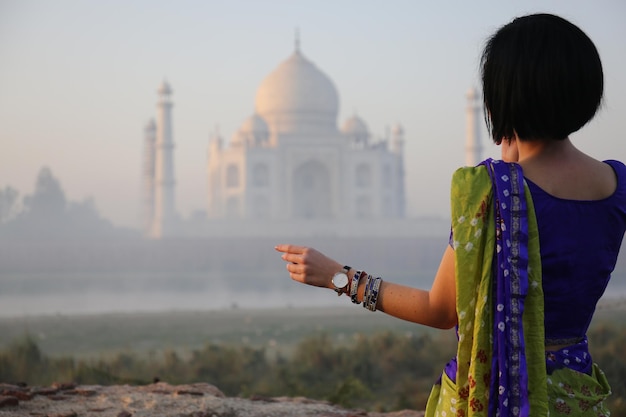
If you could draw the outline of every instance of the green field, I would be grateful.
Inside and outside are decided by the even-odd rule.
[[[51,356],[70,356],[81,358],[108,356],[119,352],[154,353],[172,349],[182,353],[211,344],[247,345],[253,347],[264,347],[269,351],[274,349],[286,352],[304,337],[324,332],[332,336],[334,342],[347,343],[357,334],[367,335],[386,330],[405,333],[420,334],[424,332],[450,333],[453,338],[453,331],[442,332],[390,317],[380,312],[372,313],[355,305],[344,308],[293,308],[252,310],[236,309],[209,311],[182,311],[123,314],[30,316],[10,318],[0,318],[0,350],[6,347],[14,340],[29,334],[34,339],[44,354]]]
[[[269,351],[274,349],[286,353],[304,337],[326,332],[334,342],[348,344],[357,335],[370,335],[385,330],[416,335],[431,332],[435,337],[454,338],[454,332],[431,329],[390,317],[380,312],[372,313],[356,306],[337,308],[293,308],[252,310],[236,309],[209,311],[182,311],[123,314],[27,316],[0,319],[0,350],[6,348],[13,340],[29,335],[35,340],[43,353],[49,356],[72,356],[76,358],[91,358],[107,356],[120,352],[157,353],[166,350],[174,350],[182,354],[188,351],[201,348],[208,344],[246,345],[252,347],[264,347]],[[620,302],[599,307],[591,328],[607,325],[626,330],[626,311]]]

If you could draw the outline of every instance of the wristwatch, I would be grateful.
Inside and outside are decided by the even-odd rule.
[[[350,266],[344,266],[342,271],[335,273],[332,278],[332,282],[334,289],[338,294],[339,297],[346,292],[349,282],[349,278],[347,274],[351,268]]]

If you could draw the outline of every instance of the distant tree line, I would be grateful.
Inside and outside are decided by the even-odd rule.
[[[25,382],[31,385],[48,385],[54,382],[75,382],[81,384],[124,384],[141,385],[160,380],[175,384],[206,382],[216,385],[227,395],[245,397],[302,396],[314,399],[324,399],[348,408],[383,411],[406,409],[424,409],[432,384],[440,375],[444,364],[454,355],[455,343],[449,339],[441,340],[428,333],[418,336],[408,336],[400,333],[388,331],[360,337],[349,345],[334,343],[326,333],[315,334],[302,340],[289,355],[279,354],[271,357],[265,349],[236,345],[208,344],[203,348],[184,355],[168,349],[161,354],[140,355],[126,352],[100,359],[50,358],[42,353],[32,337],[26,336],[0,352],[0,382]],[[591,331],[589,336],[596,348],[591,354],[605,371],[614,390],[608,404],[614,415],[626,415],[626,359],[622,351],[626,343],[626,332],[611,326],[600,326]]]
[[[69,237],[90,237],[108,235],[120,232],[109,221],[101,217],[92,198],[88,198],[81,202],[68,201],[60,183],[48,167],[43,167],[38,173],[33,194],[24,196],[21,200],[19,191],[8,185],[0,189],[0,238],[15,238],[38,239]]]

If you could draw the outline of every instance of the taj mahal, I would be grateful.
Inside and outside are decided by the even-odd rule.
[[[399,236],[411,234],[416,222],[405,217],[404,128],[396,123],[384,138],[373,138],[365,121],[355,114],[338,126],[339,94],[332,80],[303,54],[297,39],[293,53],[264,78],[256,93],[254,111],[227,142],[218,133],[209,138],[206,174],[206,217],[181,220],[176,213],[175,198],[174,142],[172,124],[172,89],[166,81],[159,86],[156,119],[147,124],[144,134],[143,189],[143,229],[146,236],[156,239],[175,236],[322,236],[326,237]],[[477,94],[468,92],[466,155],[467,163],[481,160],[477,130],[481,112]]]

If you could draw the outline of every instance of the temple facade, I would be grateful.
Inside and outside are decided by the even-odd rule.
[[[403,218],[405,213],[403,154],[404,134],[402,127],[398,125],[391,130],[389,137],[374,140],[364,120],[354,114],[338,128],[339,95],[332,81],[296,48],[292,55],[265,78],[258,89],[255,101],[255,112],[246,119],[238,131],[226,143],[218,134],[211,138],[208,151],[207,214],[209,219],[231,218],[266,220],[333,220]]]
[[[197,215],[182,220],[176,213],[175,198],[174,145],[171,122],[172,103],[170,86],[165,82],[158,88],[157,120],[147,125],[144,138],[144,167],[143,226],[145,235],[152,238],[184,236],[210,237],[231,236],[271,237],[282,236],[358,237],[365,236],[388,237],[446,234],[450,226],[445,219],[406,219],[404,156],[405,132],[399,123],[387,129],[383,137],[373,137],[365,120],[355,114],[339,123],[339,93],[332,80],[301,52],[297,39],[293,53],[264,78],[257,90],[254,102],[254,112],[245,119],[239,129],[227,141],[217,132],[209,138],[206,177],[206,192],[206,207]],[[478,93],[472,89],[467,93],[465,154],[467,165],[474,165],[482,159],[482,147],[479,129],[482,109]]]

